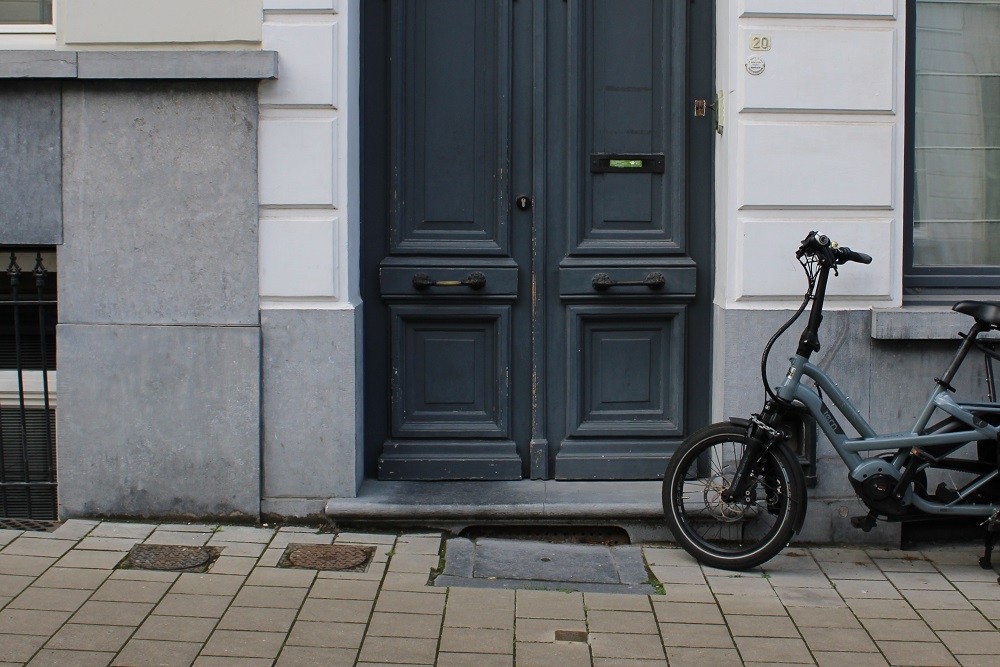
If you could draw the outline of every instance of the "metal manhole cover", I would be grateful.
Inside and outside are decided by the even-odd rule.
[[[15,530],[35,532],[52,532],[62,524],[58,521],[40,520],[21,518],[0,517],[0,529]]]
[[[283,567],[292,567],[308,569],[346,571],[362,571],[375,551],[375,547],[365,547],[352,545],[296,544],[289,544],[279,565]]]
[[[215,548],[180,545],[140,544],[133,547],[129,554],[128,561],[128,566],[138,569],[176,571],[188,571],[204,568],[217,556],[218,552]]]

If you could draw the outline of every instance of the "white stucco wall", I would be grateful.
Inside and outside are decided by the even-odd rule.
[[[831,307],[863,308],[901,304],[902,257],[904,76],[904,4],[899,0],[736,0],[718,3],[718,86],[724,97],[724,134],[717,140],[717,260],[716,305],[726,308],[768,308],[797,306],[806,284],[793,252],[809,229],[820,229],[842,244],[873,255],[871,266],[848,265],[830,285]],[[768,50],[752,50],[754,37],[769,40]],[[755,57],[764,70],[753,75],[746,64]]]
[[[360,21],[358,0],[264,0],[263,48],[279,52],[279,78],[260,84],[260,284],[262,309],[275,308],[315,309],[352,308],[359,302],[358,287],[359,100],[358,95]]]

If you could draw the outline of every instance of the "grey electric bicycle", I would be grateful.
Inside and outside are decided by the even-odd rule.
[[[809,360],[820,348],[819,332],[829,275],[847,262],[870,264],[872,257],[838,245],[814,230],[802,242],[795,255],[805,270],[809,285],[801,306],[766,344],[760,367],[767,398],[762,410],[748,419],[735,418],[706,427],[687,438],[669,461],[663,481],[662,496],[666,520],[677,542],[703,564],[736,571],[762,564],[779,553],[802,527],[807,505],[806,481],[798,454],[807,436],[806,424],[813,418],[848,468],[850,482],[870,513],[851,519],[853,526],[869,532],[879,520],[898,521],[955,516],[982,516],[987,524],[985,555],[979,561],[984,568],[991,568],[991,553],[1000,524],[1000,472],[997,453],[1000,416],[991,361],[1000,357],[979,335],[1000,327],[1000,303],[961,301],[953,309],[975,319],[942,377],[938,378],[921,413],[909,432],[878,435],[828,375]],[[951,383],[963,361],[973,349],[985,353],[989,402],[956,402]],[[767,359],[776,340],[799,318],[811,300],[810,315],[782,384],[773,390],[766,377]],[[826,402],[824,394],[859,435],[849,438]],[[957,477],[961,488],[950,488]]]

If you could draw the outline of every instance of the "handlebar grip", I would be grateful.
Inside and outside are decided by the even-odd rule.
[[[864,264],[869,264],[873,261],[870,255],[863,253],[854,251],[847,247],[838,248],[838,254],[840,254],[844,261],[851,261]]]

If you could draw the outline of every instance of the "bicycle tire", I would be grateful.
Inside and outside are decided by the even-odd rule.
[[[804,476],[797,458],[781,443],[770,448],[755,471],[756,480],[748,493],[752,502],[726,503],[721,500],[721,491],[727,488],[747,441],[746,428],[727,422],[712,425],[697,432],[684,441],[670,460],[663,479],[662,496],[666,521],[677,542],[700,563],[721,569],[742,570],[762,564],[777,555],[789,542],[805,506],[806,490]]]

